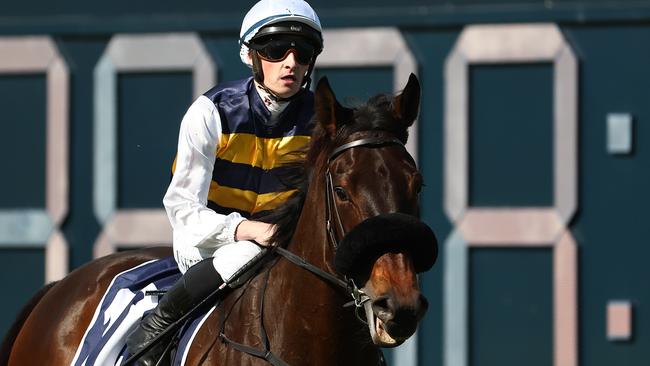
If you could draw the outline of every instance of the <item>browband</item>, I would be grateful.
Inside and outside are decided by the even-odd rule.
[[[341,153],[348,149],[360,146],[368,146],[375,147],[377,146],[394,144],[404,146],[404,144],[398,139],[394,137],[369,137],[350,142],[337,147],[331,152],[327,162],[331,162],[335,158]]]

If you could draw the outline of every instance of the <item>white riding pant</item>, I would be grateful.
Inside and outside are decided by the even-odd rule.
[[[174,254],[179,268],[182,273],[186,272],[188,268],[204,259],[212,257],[214,267],[224,281],[229,282],[234,274],[241,268],[262,251],[263,248],[257,244],[250,241],[240,241],[233,243],[220,246],[215,249],[197,248],[186,248],[189,250],[180,250],[174,249]],[[246,278],[241,278],[236,282],[240,283]]]

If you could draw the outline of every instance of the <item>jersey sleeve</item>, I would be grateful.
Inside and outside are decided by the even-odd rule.
[[[222,133],[220,116],[213,102],[205,96],[201,96],[192,104],[183,118],[180,128],[175,168],[172,180],[164,197],[163,202],[173,230],[174,238],[174,248],[180,250],[185,247],[208,248],[214,248],[235,242],[235,231],[238,224],[245,219],[238,213],[234,212],[228,215],[221,215],[206,206],[219,141]]]

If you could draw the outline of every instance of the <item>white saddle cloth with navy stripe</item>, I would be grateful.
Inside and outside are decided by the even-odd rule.
[[[158,297],[144,294],[148,291],[165,290],[171,287],[181,276],[173,257],[150,261],[116,275],[105,293],[77,350],[71,366],[92,366],[121,365],[128,357],[125,347],[126,336],[135,328],[145,313],[151,310],[157,305]],[[175,359],[171,365],[183,365],[190,345],[194,336],[207,316],[213,309],[184,326]]]

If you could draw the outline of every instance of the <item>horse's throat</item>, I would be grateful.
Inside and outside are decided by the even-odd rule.
[[[324,270],[330,270],[332,261],[334,254],[333,247],[328,241],[326,231],[326,223],[324,203],[325,198],[322,192],[324,188],[320,187],[311,187],[308,193],[292,239],[289,245],[288,249],[300,256],[310,263]]]
[[[343,311],[349,311],[341,307],[347,299],[343,290],[333,286],[328,282],[303,268],[287,261],[280,261],[271,275],[271,286],[279,285],[277,295],[285,300],[279,310],[286,315],[288,323],[298,320],[302,325],[294,326],[302,327],[320,337],[340,337],[343,329],[340,323]],[[334,248],[328,240],[325,228],[324,193],[321,197],[318,192],[310,191],[306,198],[301,215],[298,221],[294,235],[287,249],[299,256],[312,265],[328,272],[333,273]],[[304,337],[304,333],[298,332],[293,332],[296,337]]]

